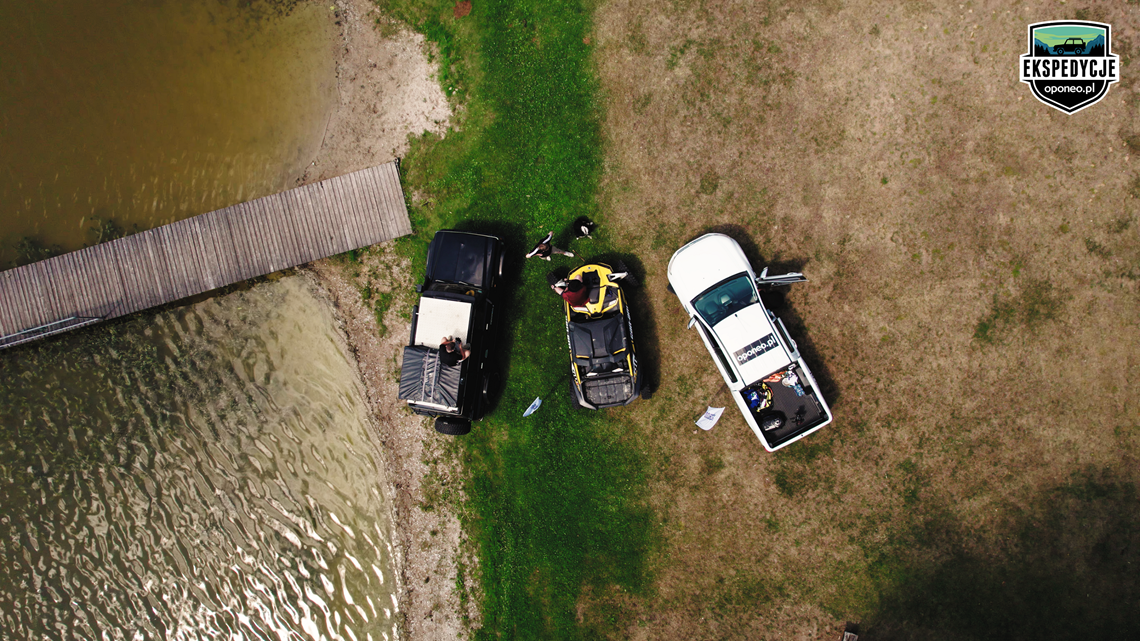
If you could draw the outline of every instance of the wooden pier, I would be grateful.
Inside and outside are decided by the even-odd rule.
[[[0,273],[0,349],[189,297],[231,284],[412,233],[396,161],[204,214]]]

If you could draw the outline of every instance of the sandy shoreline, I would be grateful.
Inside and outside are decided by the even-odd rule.
[[[398,598],[403,620],[399,627],[403,639],[415,640],[463,638],[469,621],[476,620],[478,613],[471,602],[466,613],[455,588],[460,562],[471,568],[475,560],[461,557],[462,532],[457,518],[443,501],[433,500],[443,486],[459,489],[442,442],[424,420],[409,413],[396,397],[399,356],[406,332],[397,301],[384,322],[390,329],[382,338],[372,309],[361,299],[361,280],[372,281],[374,288],[397,293],[411,291],[415,277],[387,243],[363,258],[353,273],[328,259],[307,266],[333,310],[364,389],[375,433],[376,447],[388,474],[383,484],[391,502]],[[386,21],[367,0],[336,0],[341,34],[336,46],[339,101],[329,119],[319,153],[297,184],[305,184],[388,162],[406,153],[408,135],[426,131],[445,132],[451,108],[434,77],[435,69],[427,60],[423,36],[386,23],[383,37],[377,23]]]

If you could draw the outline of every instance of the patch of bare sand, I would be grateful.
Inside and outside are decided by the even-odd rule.
[[[330,302],[365,388],[377,445],[390,478],[384,480],[392,506],[402,635],[411,641],[461,639],[478,614],[474,601],[461,601],[456,582],[469,584],[476,560],[463,553],[463,536],[457,516],[448,509],[449,501],[437,500],[441,494],[460,491],[461,482],[453,476],[460,467],[427,421],[411,414],[397,398],[400,356],[408,322],[399,312],[412,304],[407,293],[412,291],[414,278],[389,241],[361,253],[361,262],[346,265],[329,258],[307,266]],[[387,21],[368,0],[336,0],[339,22],[337,78],[339,102],[330,117],[319,154],[297,184],[306,184],[388,162],[407,152],[409,136],[428,131],[443,135],[450,119],[450,107],[434,75],[423,37]],[[376,299],[363,300],[363,288],[376,294],[392,293],[394,302],[381,317],[388,331],[377,325]]]
[[[303,184],[382,164],[403,155],[408,149],[408,137],[426,132],[444,135],[451,116],[449,104],[436,78],[436,67],[427,59],[425,37],[387,19],[369,0],[335,0],[341,29],[336,72],[339,101],[327,123],[321,148],[316,158],[298,183]]]
[[[668,365],[654,400],[631,407],[631,438],[640,438],[659,461],[650,496],[665,533],[653,597],[628,610],[630,636],[655,639],[836,638],[845,620],[890,620],[879,608],[900,571],[936,575],[948,560],[969,554],[998,569],[1048,549],[1077,558],[1108,535],[1097,522],[1083,523],[1081,536],[1059,536],[1035,523],[1063,487],[1090,472],[1136,484],[1138,440],[1140,245],[1136,235],[1140,102],[1129,74],[1095,107],[1070,117],[1037,102],[1015,74],[1029,22],[1078,16],[1055,3],[773,2],[610,0],[597,11],[596,58],[607,100],[608,159],[602,194],[615,242],[642,257],[660,345],[669,345]],[[685,325],[680,305],[665,289],[665,267],[673,250],[702,232],[728,230],[762,264],[804,271],[812,282],[791,288],[780,311],[834,404],[835,425],[774,455],[765,453],[735,413],[705,349]],[[1112,24],[1116,53],[1131,54],[1140,24],[1131,5],[1101,3],[1079,15]],[[692,423],[706,403],[731,407],[712,433],[697,432]],[[1044,563],[1077,577],[1082,570],[1042,557]]]

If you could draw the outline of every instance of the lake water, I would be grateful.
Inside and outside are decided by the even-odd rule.
[[[317,153],[336,98],[335,57],[337,20],[327,3],[292,0],[38,0],[34,2],[0,1],[0,268],[16,260],[18,241],[31,236],[41,245],[74,250],[99,239],[98,221],[113,220],[120,229],[145,229],[290,188]]]
[[[382,491],[384,471],[376,453],[356,373],[333,332],[331,313],[301,276],[290,276],[180,308],[131,318],[0,353],[0,637],[14,639],[391,639],[397,618],[388,502]]]

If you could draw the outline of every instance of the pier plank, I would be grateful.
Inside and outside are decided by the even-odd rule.
[[[369,245],[372,234],[368,232],[367,221],[371,209],[356,176],[349,174],[342,177],[345,187],[345,191],[351,203],[351,215],[347,215],[345,219],[345,234],[349,245],[365,247]]]
[[[394,232],[402,235],[412,233],[404,194],[401,187],[398,164],[390,163],[385,166],[376,168],[379,172],[387,174],[388,180],[384,183],[389,191],[389,202],[391,206],[391,219],[398,224]]]
[[[304,229],[295,213],[289,205],[286,195],[281,195],[272,202],[282,222],[282,226],[290,237],[292,262],[296,264],[307,263],[312,255],[310,246],[304,235]]]
[[[161,235],[156,233],[151,234],[143,233],[140,241],[145,243],[150,259],[150,267],[152,276],[155,280],[156,288],[152,295],[152,306],[160,305],[166,302],[180,299],[179,293],[174,286],[175,279],[171,262],[167,255],[169,251]]]
[[[113,270],[118,275],[121,288],[121,295],[118,300],[116,309],[111,312],[115,317],[125,315],[133,312],[135,297],[134,273],[131,265],[124,263],[124,259],[121,255],[122,242],[117,240],[98,246],[106,250],[98,257],[109,270]]]
[[[340,208],[325,200],[317,197],[314,193],[314,185],[309,185],[298,192],[308,202],[308,206],[317,224],[319,242],[324,248],[324,256],[330,256],[338,254],[340,245],[336,241],[336,221],[333,211]]]
[[[376,242],[394,237],[387,221],[385,203],[379,191],[381,186],[376,176],[367,171],[360,174],[359,179],[366,198],[371,205],[366,219],[372,239]]]
[[[24,275],[29,287],[28,291],[34,326],[42,325],[53,320],[50,307],[42,281],[41,268],[37,262],[24,266]]]
[[[180,254],[183,271],[181,286],[186,290],[185,296],[191,296],[201,292],[205,281],[202,265],[199,261],[198,249],[190,225],[184,220],[173,223],[170,227],[174,241],[172,249]]]
[[[89,307],[85,285],[80,277],[73,253],[67,253],[58,257],[56,268],[56,277],[57,289],[60,293],[62,298],[69,303],[70,307],[66,312],[71,315],[84,315],[83,310]]]
[[[386,221],[390,228],[396,226],[394,223],[396,218],[399,204],[395,202],[393,196],[389,183],[391,179],[391,175],[387,171],[375,172],[378,174],[376,184],[379,189],[383,190],[384,206],[384,216]]]
[[[235,234],[244,241],[246,248],[245,258],[248,267],[243,275],[243,280],[255,277],[267,271],[267,264],[263,253],[264,249],[260,236],[260,231],[257,227],[258,223],[249,203],[242,203],[235,206],[234,210],[237,217],[238,224],[235,230]]]
[[[39,262],[45,276],[45,288],[52,307],[52,315],[55,320],[66,318],[75,314],[77,304],[73,290],[74,284],[64,268],[62,255]]]
[[[350,174],[345,177],[352,186],[360,207],[360,213],[349,220],[350,225],[354,230],[354,243],[366,246],[373,244],[378,236],[374,229],[373,224],[376,213],[375,205],[370,197],[364,184],[364,177],[359,174]]]
[[[2,312],[0,316],[0,335],[8,335],[13,334],[27,327],[28,314],[24,308],[21,283],[17,280],[16,269],[0,273],[0,308]]]
[[[270,271],[275,272],[290,266],[291,253],[286,250],[286,245],[282,223],[272,206],[275,197],[271,196],[253,202],[261,210],[261,214],[272,250],[271,258]]]
[[[253,271],[252,262],[249,252],[251,251],[247,237],[241,233],[242,218],[239,204],[225,208],[225,219],[227,226],[226,232],[233,245],[234,270],[231,276],[234,283],[249,278]]]
[[[105,309],[101,309],[104,316],[114,317],[123,306],[124,301],[127,300],[127,277],[123,274],[124,268],[115,261],[115,254],[110,242],[93,246],[87,256],[87,262]]]
[[[261,199],[250,203],[258,210],[263,232],[263,236],[267,244],[267,256],[269,260],[268,272],[272,273],[284,268],[286,262],[286,255],[283,247],[280,230],[276,218],[273,214],[267,199]]]
[[[210,275],[210,266],[206,263],[203,250],[199,241],[194,218],[180,221],[179,233],[183,249],[189,258],[187,263],[190,267],[191,271],[187,281],[192,296],[212,288],[208,284],[212,279]]]
[[[313,229],[312,222],[296,204],[296,195],[292,192],[281,195],[280,202],[287,213],[291,223],[296,231],[301,247],[300,259],[307,263],[316,259],[319,254],[316,248],[315,233]]]
[[[218,276],[217,287],[223,287],[235,282],[231,277],[235,270],[233,263],[234,248],[228,232],[228,226],[223,212],[213,212],[218,215],[201,217],[205,229],[208,233],[207,243],[212,245],[218,257],[217,264]]]
[[[341,176],[341,181],[335,192],[342,197],[341,206],[335,206],[325,198],[326,209],[331,219],[331,236],[335,246],[335,253],[339,254],[353,248],[350,241],[348,220],[357,215],[358,206],[351,192],[351,184]]]
[[[108,282],[117,275],[105,273],[97,261],[98,254],[104,250],[102,245],[86,248],[74,253],[79,264],[77,268],[81,270],[81,275],[87,284],[92,304],[91,310],[93,315],[103,316],[109,299],[113,297],[109,292]]]
[[[216,255],[207,245],[203,236],[203,223],[198,216],[186,220],[188,232],[201,269],[201,283],[206,289],[202,291],[208,291],[215,288],[217,282]]]
[[[271,249],[271,243],[265,228],[265,222],[254,202],[243,203],[242,211],[244,223],[244,231],[248,234],[252,252],[253,265],[255,272],[253,277],[272,272],[270,255]]]
[[[282,227],[289,238],[289,244],[291,248],[292,264],[297,265],[309,262],[315,254],[305,236],[305,231],[298,218],[297,214],[289,207],[287,198],[282,195],[275,199],[273,203],[282,223]]]
[[[159,304],[153,301],[161,300],[161,295],[157,297],[154,295],[158,285],[153,277],[149,250],[146,245],[145,238],[141,233],[123,238],[118,250],[123,259],[131,268],[135,289],[131,306],[137,309],[143,309]]]
[[[368,172],[370,178],[369,183],[371,189],[378,204],[377,217],[383,227],[385,235],[390,235],[395,233],[398,226],[397,222],[392,219],[390,211],[391,211],[390,197],[386,183],[387,179],[387,175],[374,169]]]
[[[26,286],[22,277],[22,269],[15,268],[4,272],[8,285],[4,300],[0,303],[8,306],[11,317],[19,322],[17,327],[5,327],[5,335],[12,334],[32,326],[33,317],[29,303],[28,305]]]
[[[134,236],[135,251],[140,252],[138,262],[141,268],[144,302],[144,308],[154,307],[174,298],[168,280],[164,274],[160,274],[157,266],[153,244],[153,235],[144,232]]]
[[[89,279],[89,272],[85,265],[85,256],[81,251],[67,253],[63,255],[65,268],[72,278],[74,283],[74,293],[76,300],[76,313],[81,316],[92,316],[91,310],[95,308],[97,304],[95,298],[93,285]]]
[[[112,284],[114,279],[118,278],[117,272],[109,273],[102,268],[98,261],[99,254],[103,251],[101,245],[76,252],[79,261],[83,276],[87,283],[92,296],[92,302],[91,315],[103,317],[108,313],[111,301],[115,296]]]
[[[307,185],[292,192],[296,197],[304,214],[311,222],[310,229],[313,233],[314,245],[318,250],[320,256],[325,257],[335,254],[335,247],[330,241],[328,233],[329,222],[324,212],[320,202],[313,198]]]
[[[346,245],[350,245],[364,237],[353,223],[354,220],[358,220],[366,214],[366,209],[357,192],[357,186],[349,175],[340,177],[341,186],[337,191],[344,194],[347,201],[347,208],[341,210],[343,220],[341,229]]]
[[[196,222],[199,227],[201,235],[201,242],[205,249],[205,256],[210,263],[214,281],[210,284],[212,290],[226,285],[226,255],[220,238],[217,233],[217,217],[196,217]]]
[[[333,253],[338,254],[346,250],[348,243],[345,231],[347,217],[356,216],[356,205],[351,194],[350,185],[341,177],[336,192],[341,198],[340,206],[335,206],[326,199],[321,199],[329,224],[329,236],[334,248]],[[316,193],[314,189],[309,193]]]
[[[393,228],[392,224],[388,219],[388,211],[387,198],[383,183],[384,177],[370,170],[366,170],[362,177],[368,195],[374,205],[374,209],[371,216],[372,224],[378,236],[386,239],[392,237]]]
[[[54,259],[34,263],[29,266],[37,275],[42,297],[44,314],[46,314],[45,321],[51,323],[67,316],[66,304],[61,298],[54,285],[53,279],[56,263]]]
[[[13,300],[14,292],[10,285],[11,277],[7,271],[0,274],[0,335],[7,335],[19,331],[17,328],[22,325],[21,319],[16,313]]]
[[[35,306],[32,298],[33,294],[32,290],[33,286],[27,271],[21,267],[12,270],[13,279],[17,287],[17,295],[15,299],[24,320],[24,326],[19,329],[27,329],[37,325],[36,320],[37,316],[35,310]]]
[[[249,244],[251,264],[255,274],[265,273],[269,271],[269,261],[266,255],[268,243],[265,237],[262,220],[253,202],[245,202],[237,206],[241,216],[241,230],[245,234]]]
[[[263,257],[261,253],[262,249],[258,231],[255,227],[256,223],[248,203],[241,203],[232,207],[235,239],[241,242],[245,248],[241,255],[245,266],[241,275],[243,280],[254,277],[263,271]]]
[[[115,313],[116,309],[121,306],[124,295],[123,278],[119,266],[114,264],[111,259],[111,254],[108,244],[102,244],[81,251],[89,279],[95,288],[99,303],[98,311],[100,316],[107,316]]]
[[[376,214],[376,204],[371,196],[367,185],[368,179],[360,173],[347,176],[353,184],[356,193],[363,209],[363,214],[349,221],[353,224],[358,242],[364,246],[373,245],[382,234],[382,230],[378,233]]]
[[[312,191],[322,196],[318,199],[322,221],[323,236],[328,238],[331,243],[338,236],[335,231],[337,224],[336,212],[343,212],[349,207],[339,181],[339,177],[330,180],[322,185],[313,185]],[[329,251],[331,256],[339,253],[339,243],[335,243]]]
[[[254,233],[258,249],[257,254],[262,261],[261,268],[262,273],[270,273],[276,270],[276,244],[271,230],[269,218],[259,200],[255,200],[246,203],[249,217],[251,221],[250,228]]]
[[[266,204],[273,217],[279,234],[285,261],[282,268],[292,267],[300,263],[301,252],[296,232],[293,227],[291,218],[287,214],[279,197],[275,197],[266,200]]]
[[[157,272],[162,274],[171,289],[170,297],[174,300],[178,300],[187,296],[184,287],[186,268],[184,262],[185,257],[180,250],[175,230],[171,225],[166,225],[147,232],[151,241],[153,261]]]
[[[386,230],[390,233],[395,229],[396,223],[393,217],[396,210],[395,203],[392,202],[392,195],[389,186],[390,176],[386,171],[370,171],[372,184],[377,193],[382,205],[379,215],[383,218],[383,223]],[[381,168],[372,168],[376,170]]]

